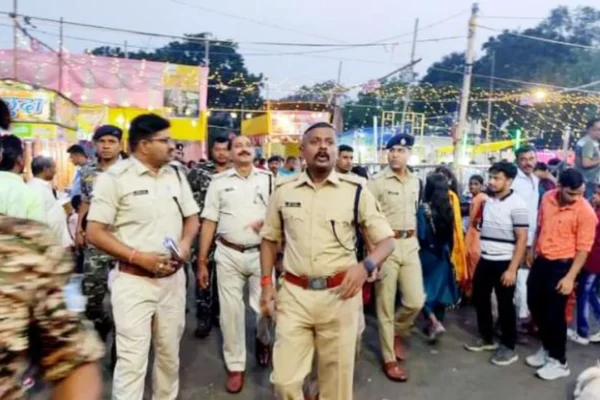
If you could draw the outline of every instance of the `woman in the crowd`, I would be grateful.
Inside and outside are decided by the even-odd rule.
[[[429,342],[435,342],[440,334],[446,331],[443,325],[446,308],[457,303],[460,297],[456,273],[450,259],[450,255],[453,247],[453,236],[456,216],[454,212],[450,201],[448,179],[442,174],[435,173],[428,176],[424,190],[423,201],[418,211],[417,216],[418,237],[420,246],[419,254],[422,266],[422,270],[426,295],[426,300],[423,312],[428,321],[427,331]]]
[[[464,237],[461,220],[461,212],[459,196],[458,181],[453,172],[448,168],[444,166],[438,166],[435,170],[435,172],[443,175],[447,180],[449,188],[449,195],[450,201],[455,218],[454,217],[453,238],[453,246],[451,256],[452,263],[456,272],[456,276],[460,286],[464,291],[468,282],[467,279],[466,252]]]
[[[469,210],[469,215],[465,240],[467,248],[466,267],[466,277],[465,294],[470,297],[472,281],[476,267],[480,257],[480,238],[479,223],[481,214],[482,206],[488,197],[484,189],[484,178],[480,175],[472,175],[469,180],[469,188],[472,198]]]

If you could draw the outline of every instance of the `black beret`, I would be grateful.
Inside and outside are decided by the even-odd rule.
[[[396,134],[387,142],[386,149],[390,149],[394,146],[398,146],[396,145],[402,146],[408,148],[412,148],[414,144],[414,137],[408,134]]]
[[[103,137],[108,135],[116,138],[120,141],[121,140],[123,135],[123,131],[119,128],[115,126],[111,125],[103,125],[96,129],[96,130],[93,136],[92,141],[96,141]]]

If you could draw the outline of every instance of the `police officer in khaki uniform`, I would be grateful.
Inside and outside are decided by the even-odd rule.
[[[217,269],[217,282],[221,311],[220,324],[223,335],[223,353],[228,372],[226,388],[229,393],[238,393],[243,389],[246,360],[246,333],[244,295],[244,286],[248,282],[250,307],[259,318],[260,278],[259,250],[261,238],[258,234],[265,218],[268,200],[274,184],[271,172],[253,167],[254,147],[247,136],[238,136],[230,141],[230,153],[233,167],[221,173],[214,175],[208,189],[202,214],[198,271],[199,285],[205,290],[209,284],[208,256],[216,232],[217,248],[214,255]],[[257,352],[260,353],[259,364],[266,367],[269,362],[269,351],[257,340]]]
[[[387,145],[389,165],[370,180],[368,184],[369,189],[381,207],[394,232],[395,249],[392,255],[383,263],[376,286],[376,307],[383,358],[383,370],[389,379],[395,381],[403,381],[407,379],[405,373],[397,364],[397,360],[402,361],[406,358],[406,351],[401,338],[408,335],[416,317],[424,305],[425,298],[420,260],[418,252],[419,246],[416,234],[417,222],[416,215],[420,199],[421,181],[408,170],[407,164],[414,141],[412,136],[405,134],[398,134],[390,139]],[[395,301],[398,289],[400,290],[402,306],[396,317],[394,315]]]
[[[117,342],[117,362],[113,379],[112,400],[142,400],[150,345],[154,344],[153,399],[173,400],[177,397],[179,388],[179,344],[184,330],[186,293],[184,272],[181,267],[189,260],[191,244],[198,230],[198,207],[183,173],[170,164],[174,147],[169,131],[170,122],[157,115],[147,114],[135,118],[131,123],[129,134],[129,147],[133,153],[129,159],[120,161],[99,176],[94,187],[94,194],[88,216],[87,238],[90,243],[118,260],[118,272],[112,283],[111,295]],[[169,246],[164,239],[171,239],[178,247]]]
[[[352,396],[356,341],[362,301],[360,293],[366,279],[393,250],[392,230],[379,210],[373,197],[353,175],[340,175],[334,171],[337,150],[335,129],[328,123],[317,123],[306,130],[302,142],[302,153],[307,162],[307,170],[300,174],[281,179],[270,201],[263,230],[261,248],[262,287],[261,308],[266,315],[276,315],[276,336],[274,348],[272,381],[278,396],[286,400],[303,400],[302,385],[311,368],[314,352],[318,352],[319,387],[321,400],[350,400]],[[358,263],[355,254],[355,219],[375,246],[371,255]],[[276,307],[272,273],[276,260],[278,243],[285,238],[282,285],[277,294]]]

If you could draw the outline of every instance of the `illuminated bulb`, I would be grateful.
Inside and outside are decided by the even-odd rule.
[[[246,116],[247,119],[251,119],[252,117],[252,113],[247,113]]]
[[[86,97],[83,93],[80,97],[81,100],[84,101],[86,100]]]
[[[105,98],[104,100],[103,98],[103,103],[104,105],[108,105],[109,104],[109,100]]]
[[[237,118],[237,113],[233,112],[230,114],[231,118],[235,118],[233,119]]]
[[[129,107],[130,105],[131,104],[127,102],[123,102],[122,105],[124,107]]]
[[[122,126],[124,124],[125,120],[124,116],[122,115],[121,115],[116,119],[118,120],[116,120],[118,124]]]
[[[534,96],[538,101],[542,101],[546,98],[547,94],[547,92],[546,91],[542,89],[539,89],[534,92]]]
[[[197,126],[197,122],[196,120],[192,120],[191,123],[192,126],[195,127]]]

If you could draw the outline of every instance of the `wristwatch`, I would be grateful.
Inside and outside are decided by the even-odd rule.
[[[374,261],[371,259],[367,257],[362,262],[364,267],[368,273],[370,275],[376,268],[377,267]]]

